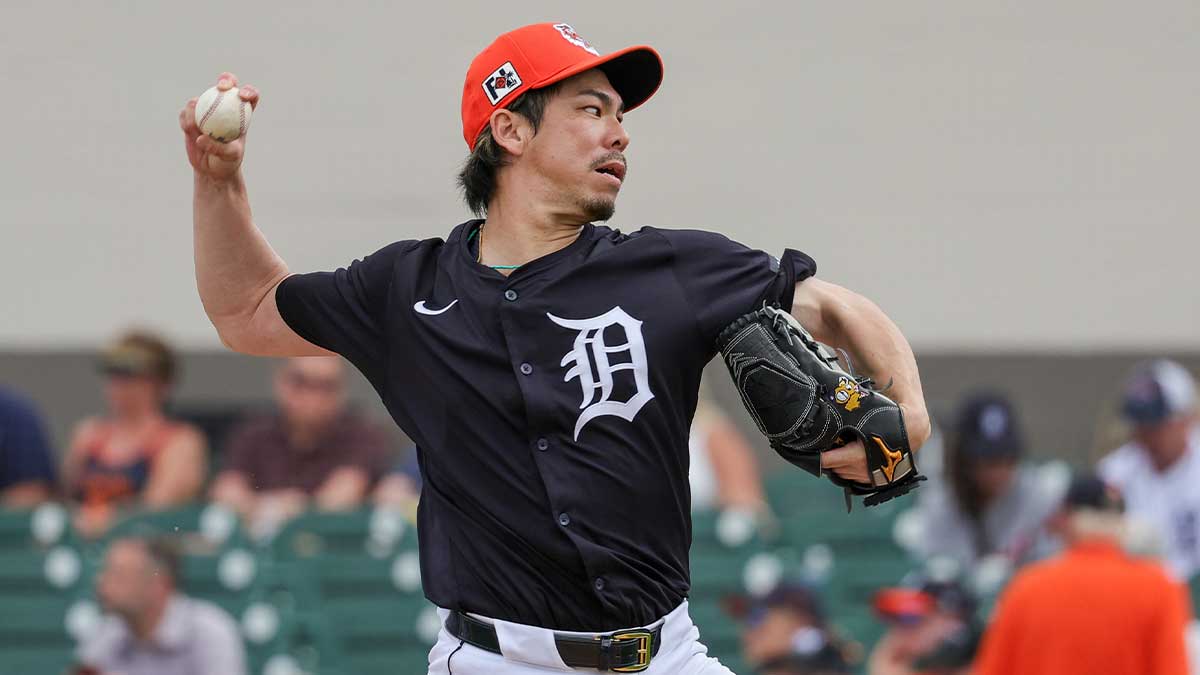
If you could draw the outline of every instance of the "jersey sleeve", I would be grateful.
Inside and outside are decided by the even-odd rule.
[[[382,375],[387,354],[385,335],[389,296],[397,265],[404,254],[416,247],[416,242],[407,241],[393,243],[366,257],[334,271],[291,275],[276,289],[276,302],[281,316],[291,329],[309,342],[341,355],[351,362],[375,384]]]
[[[676,275],[691,305],[706,339],[714,340],[722,329],[740,316],[761,306],[764,302],[787,309],[791,307],[796,283],[816,274],[816,263],[812,258],[798,250],[786,249],[782,257],[778,258],[735,242],[720,234],[690,230],[658,230],[669,242],[674,252],[674,267]]]

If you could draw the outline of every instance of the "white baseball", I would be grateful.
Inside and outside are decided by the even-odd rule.
[[[208,89],[198,98],[195,109],[196,124],[203,133],[220,142],[230,142],[245,134],[250,124],[252,109],[251,104],[239,98],[239,89],[235,87],[222,91],[215,86]]]

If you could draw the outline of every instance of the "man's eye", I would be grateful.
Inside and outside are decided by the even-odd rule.
[[[597,106],[585,106],[584,110],[598,117],[601,116],[601,109]]]

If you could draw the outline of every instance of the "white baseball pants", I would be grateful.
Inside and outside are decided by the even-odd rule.
[[[566,666],[559,655],[553,640],[555,631],[537,627],[477,617],[491,622],[495,626],[503,655],[476,648],[449,634],[444,627],[449,610],[438,609],[443,625],[436,644],[429,653],[429,675],[543,675],[556,672],[563,673],[594,674],[601,672],[594,669],[576,669]],[[688,614],[688,605],[686,601],[656,623],[662,622],[660,649],[643,675],[735,675],[716,659],[707,655],[707,648],[699,642],[699,631]],[[591,633],[576,633],[589,638]]]

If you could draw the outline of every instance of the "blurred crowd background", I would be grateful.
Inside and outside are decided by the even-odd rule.
[[[414,526],[421,485],[413,446],[353,390],[362,379],[337,357],[273,360],[258,391],[270,392],[255,406],[223,399],[186,401],[173,395],[186,373],[174,348],[153,331],[123,332],[92,356],[88,374],[97,408],[71,424],[60,445],[40,407],[10,383],[0,386],[0,637],[0,672],[51,672],[91,664],[70,672],[192,673],[197,661],[214,673],[418,673],[439,626],[421,592]],[[1200,592],[1200,433],[1195,376],[1176,360],[1141,360],[1121,373],[1111,408],[1094,426],[1099,451],[1090,460],[1069,462],[1035,445],[1016,393],[978,387],[935,410],[935,434],[918,456],[929,481],[915,493],[871,509],[846,510],[840,491],[762,452],[765,443],[748,424],[722,370],[709,372],[689,443],[694,524],[690,607],[708,647],[736,672],[769,675],[1093,672],[1078,656],[1099,639],[1123,644],[1128,664],[1093,663],[1107,673],[1185,673],[1200,642],[1190,606]],[[1036,665],[1011,660],[1032,653]]]
[[[49,1],[0,8],[0,84],[25,103],[0,110],[8,134],[0,185],[0,431],[0,673],[192,673],[334,674],[421,673],[438,621],[422,595],[412,520],[421,487],[411,444],[396,431],[364,379],[336,359],[263,360],[223,352],[201,310],[191,273],[190,175],[177,134],[177,110],[227,69],[261,89],[245,167],[257,223],[294,270],[333,269],[397,239],[441,236],[466,217],[452,182],[465,153],[458,128],[462,76],[471,57],[498,33],[529,22],[565,19],[601,51],[646,42],[663,52],[667,79],[653,103],[628,115],[630,173],[612,225],[709,228],[771,253],[796,247],[817,259],[821,276],[874,298],[904,330],[916,352],[937,433],[917,459],[930,481],[908,497],[847,514],[840,492],[773,457],[745,415],[719,364],[709,370],[691,441],[694,518],[691,611],[710,650],[740,674],[1197,673],[1193,601],[1200,593],[1200,461],[1195,374],[1200,372],[1200,301],[1193,272],[1200,243],[1200,194],[1193,189],[1200,90],[1193,86],[1200,5],[1182,0],[1141,3],[1072,0],[1036,7],[928,0],[912,3],[612,3],[564,8],[530,0],[421,5],[356,2],[288,7],[213,0],[202,16],[170,4]]]

